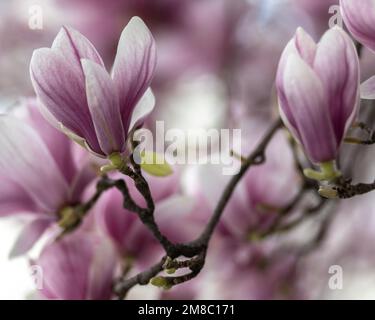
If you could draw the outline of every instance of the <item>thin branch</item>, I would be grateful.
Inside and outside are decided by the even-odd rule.
[[[282,122],[279,118],[272,126],[265,135],[259,144],[253,152],[242,162],[240,170],[235,176],[233,176],[229,183],[226,187],[219,201],[209,222],[204,230],[201,235],[196,242],[208,243],[217,225],[226,206],[238,183],[247,171],[252,165],[259,165],[265,161],[265,151],[270,141],[277,131],[279,129],[282,127]]]
[[[167,257],[163,257],[160,261],[153,266],[146,270],[130,278],[126,279],[121,279],[116,282],[113,290],[119,299],[124,299],[131,288],[138,284],[141,285],[147,285],[151,279],[163,270],[163,265]]]
[[[262,164],[265,160],[265,150],[278,129],[282,127],[282,123],[279,118],[267,132],[255,150],[242,162],[240,170],[237,174],[233,176],[223,193],[206,227],[198,238],[190,243],[182,244],[172,244],[170,241],[163,238],[167,243],[163,246],[167,254],[162,260],[150,268],[129,279],[121,279],[115,286],[114,290],[119,298],[124,298],[127,292],[134,286],[138,284],[143,285],[147,284],[154,278],[154,284],[166,288],[187,281],[195,277],[199,274],[205,263],[206,250],[209,242],[225,208],[238,183],[251,166]],[[124,170],[123,173],[131,177],[135,182],[137,188],[145,198],[146,202],[151,203],[151,201],[146,198],[151,197],[146,180],[141,176],[139,168],[134,171],[130,171]],[[136,208],[141,219],[154,234],[157,238],[164,237],[159,232],[156,224],[153,219],[153,205],[152,208],[143,209]],[[178,269],[187,267],[192,271],[182,276],[154,277],[161,271],[173,268]],[[180,256],[191,258],[191,259],[180,261],[175,260]],[[125,199],[129,195],[125,190]],[[147,218],[145,221],[145,214]]]
[[[356,196],[365,194],[371,192],[375,190],[375,181],[371,183],[365,183],[351,184],[351,179],[346,180],[344,179],[340,179],[337,183],[331,186],[331,185],[321,187],[321,189],[332,191],[336,198],[345,199],[351,198]]]

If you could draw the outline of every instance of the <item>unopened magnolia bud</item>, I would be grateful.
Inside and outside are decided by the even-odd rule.
[[[295,35],[285,48],[279,63],[276,82],[281,117],[285,125],[293,136],[302,146],[307,157],[314,163],[322,163],[336,159],[341,145],[348,129],[355,119],[359,106],[359,60],[353,41],[345,31],[336,26],[325,33],[318,44],[302,28],[298,28]],[[349,0],[345,2],[357,3],[358,8],[362,6],[362,1]]]

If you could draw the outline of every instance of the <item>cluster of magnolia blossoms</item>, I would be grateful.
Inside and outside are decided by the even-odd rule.
[[[121,209],[121,202],[113,191],[102,199],[100,214],[92,214],[86,218],[83,225],[71,235],[64,236],[59,242],[53,242],[56,235],[76,227],[79,222],[72,219],[75,208],[89,200],[88,195],[95,185],[99,174],[100,161],[72,142],[76,141],[95,155],[103,158],[118,159],[128,155],[127,142],[131,129],[139,127],[154,105],[154,99],[149,87],[154,72],[156,56],[153,37],[141,19],[133,18],[125,28],[121,36],[111,77],[106,71],[99,55],[89,41],[75,30],[68,28],[62,28],[50,49],[39,49],[34,52],[31,63],[31,76],[38,99],[25,100],[20,107],[23,114],[5,115],[0,116],[0,147],[2,151],[0,159],[0,175],[2,182],[2,190],[0,198],[0,216],[22,215],[28,222],[15,244],[10,255],[15,256],[27,253],[42,236],[46,235],[48,241],[36,263],[44,269],[42,296],[51,298],[74,299],[109,299],[118,264],[126,256],[135,256],[140,242],[157,254],[155,243],[139,220],[118,210],[114,220],[108,205],[116,202]],[[163,179],[166,187],[162,188],[157,184],[151,191],[155,201],[163,200],[171,195],[176,186],[176,179],[173,175],[170,181]],[[147,255],[146,251],[141,254],[140,262]],[[125,242],[130,247],[135,249],[124,249]],[[163,219],[158,219],[163,226]]]

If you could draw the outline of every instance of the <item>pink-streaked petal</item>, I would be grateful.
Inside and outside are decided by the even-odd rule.
[[[72,234],[67,236],[58,242],[51,243],[44,248],[37,262],[43,269],[43,288],[41,291],[42,295],[52,299],[73,300],[83,300],[87,298],[89,278],[89,272],[94,254],[90,236],[85,234],[80,233],[78,234]]]
[[[373,51],[375,51],[375,41],[374,37],[375,31],[375,1],[371,0],[340,0],[340,4],[342,16],[344,20],[346,26],[352,35],[360,42],[364,45],[369,48]]]
[[[81,69],[81,59],[88,59],[93,61],[99,64],[104,67],[102,59],[98,53],[95,48],[87,38],[77,31],[70,27],[64,26],[60,30],[53,43],[51,49],[58,51],[64,56],[66,60],[74,64],[78,71],[83,72],[79,69]]]
[[[142,125],[147,116],[153,111],[155,104],[155,98],[153,93],[151,89],[149,88],[142,97],[134,109],[132,115],[129,127],[129,131]]]
[[[332,126],[330,120],[329,107],[327,103],[327,99],[321,81],[311,68],[298,55],[291,55],[285,68],[284,81],[284,92],[294,117],[301,141],[309,158],[316,163],[332,160],[336,158],[337,152],[337,146]]]
[[[361,84],[360,89],[360,95],[362,99],[366,99],[370,100],[375,99],[375,76],[373,76]]]
[[[17,183],[3,176],[4,177],[0,177],[1,182],[0,203],[0,217],[2,217],[17,214],[33,214],[38,210],[37,206],[33,200],[27,192]]]
[[[281,55],[276,76],[276,83],[277,85],[281,85],[283,81],[283,76],[286,64],[290,55],[294,54],[296,55],[300,55],[300,54],[297,49],[295,43],[295,37],[288,42]]]
[[[5,176],[17,183],[22,182],[22,186],[39,206],[47,212],[52,214],[65,202],[68,190],[68,186],[57,165],[43,142],[35,131],[25,123],[13,117],[4,115],[0,117],[0,176]]]
[[[141,255],[150,250],[150,246],[155,243],[153,239],[136,216],[131,212],[122,208],[122,195],[116,190],[111,190],[102,196],[96,207],[95,216],[99,227],[113,242],[120,253],[132,255]]]
[[[28,224],[21,232],[14,245],[9,255],[10,258],[14,258],[24,254],[28,252],[40,238],[48,227],[52,224],[54,220],[52,219],[40,218],[42,219],[37,219]]]
[[[123,152],[126,146],[125,132],[122,124],[117,91],[112,79],[104,68],[97,64],[89,60],[84,59],[81,61],[85,77],[87,99],[89,108],[101,150],[107,155],[109,155],[114,152]]]
[[[41,114],[39,109],[37,99],[25,99],[25,105],[29,112],[28,119],[32,127],[38,132],[41,139],[42,139],[66,180],[68,184],[70,184],[75,174],[76,170],[72,155],[72,141],[65,135],[51,125]]]
[[[85,190],[95,179],[97,177],[97,173],[95,168],[91,162],[87,162],[81,164],[79,169],[74,177],[70,186],[69,195],[69,201],[72,203],[77,203],[82,201],[82,197]]]
[[[89,109],[87,103],[84,77],[82,72],[77,72],[70,62],[61,54],[51,49],[42,48],[34,51],[31,61],[30,68],[32,82],[37,95],[43,105],[47,108],[49,112],[57,121],[80,137],[84,137],[91,148],[96,152],[100,153],[100,148],[96,136]]]
[[[351,124],[352,120],[357,113],[359,104],[359,61],[356,49],[350,37],[339,27],[334,27],[325,33],[320,42],[317,51],[314,63],[314,69],[322,81],[328,100],[333,127],[338,145],[341,143],[346,130]]]
[[[95,212],[99,227],[107,234],[116,245],[121,252],[126,246],[127,242],[127,238],[134,223],[136,223],[136,217],[130,212],[122,208],[121,203],[121,194],[115,190],[111,190],[102,196]]]
[[[154,40],[149,30],[142,20],[137,17],[133,17],[123,31],[120,38],[116,56],[112,72],[112,76],[117,87],[120,100],[121,113],[125,130],[129,129],[130,120],[133,109],[149,87],[154,74],[156,63],[156,48]]]
[[[296,32],[295,37],[294,39],[296,48],[298,51],[302,59],[311,66],[312,66],[314,61],[317,48],[316,44],[309,34],[304,31],[305,30],[300,27],[299,27]]]
[[[100,238],[95,248],[95,254],[94,259],[91,266],[89,274],[89,280],[88,295],[87,299],[92,300],[97,300],[110,299],[112,295],[112,290],[114,278],[115,271],[119,258],[115,249],[109,239]]]
[[[285,67],[288,60],[291,55],[300,55],[295,45],[295,37],[289,41],[289,42],[285,48],[281,56],[277,71],[276,78],[276,87],[278,95],[279,103],[280,114],[283,120],[287,125],[290,131],[293,133],[297,140],[300,140],[296,122],[284,92],[284,79],[283,79],[285,71]]]

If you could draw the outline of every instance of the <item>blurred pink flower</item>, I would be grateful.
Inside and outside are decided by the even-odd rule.
[[[144,226],[135,213],[128,211],[122,207],[123,198],[120,192],[116,190],[111,190],[102,196],[95,208],[95,215],[98,226],[113,242],[122,258],[132,258],[138,266],[142,266],[146,267],[148,263],[154,263],[157,258],[162,254],[161,246],[153,237],[149,230]],[[146,177],[155,203],[155,218],[162,232],[174,241],[185,240],[184,235],[189,230],[188,226],[181,229],[179,223],[184,222],[184,217],[191,209],[189,202],[179,191],[179,173],[174,171],[174,174],[164,178],[149,176]],[[136,189],[132,180],[128,178],[125,179],[132,198],[141,206],[145,206],[145,202],[143,198]]]
[[[338,150],[347,131],[355,119],[359,106],[359,64],[357,52],[351,39],[340,27],[334,27],[325,33],[319,44],[315,43],[309,35],[299,28],[294,37],[287,45],[282,55],[279,65],[276,81],[279,100],[280,111],[282,118],[296,140],[300,142],[311,161],[315,163],[322,163],[337,159]]]
[[[124,29],[120,38],[117,52],[111,76],[107,73],[101,58],[93,46],[85,37],[75,30],[64,27],[56,37],[51,48],[42,48],[35,51],[31,60],[30,69],[32,81],[36,92],[43,105],[43,112],[48,120],[75,140],[85,146],[95,154],[101,156],[108,156],[115,152],[123,153],[126,148],[126,142],[129,130],[139,125],[154,106],[154,98],[149,88],[154,72],[156,61],[156,50],[153,37],[141,19],[135,16]]]
[[[81,199],[84,189],[96,176],[94,169],[87,159],[81,159],[80,164],[76,161],[72,142],[43,119],[38,111],[34,100],[30,100],[26,103],[28,115],[24,121],[10,115],[0,115],[0,147],[2,151],[0,157],[0,174],[2,181],[2,185],[0,197],[0,216],[6,216],[24,214],[28,215],[33,220],[24,229],[15,244],[11,254],[13,256],[22,254],[29,250],[49,226],[59,219],[60,212],[64,207],[77,204]]]
[[[292,281],[295,275],[296,257],[292,254],[281,252],[278,241],[267,240],[257,243],[256,239],[272,227],[281,209],[288,205],[298,193],[300,186],[300,178],[296,170],[292,152],[289,146],[285,133],[279,131],[273,139],[266,150],[266,162],[262,165],[251,167],[236,188],[224,211],[217,231],[210,245],[206,269],[202,273],[199,283],[194,287],[190,288],[197,299],[265,299],[294,297],[298,295]],[[224,187],[230,177],[221,176],[219,171],[211,166],[200,174],[200,190],[206,197],[212,209],[216,205]],[[253,122],[249,121],[254,125],[247,128],[247,133],[251,139],[242,143],[247,154],[257,143],[267,125],[259,121]]]
[[[202,289],[199,298],[204,299],[209,297],[210,299],[259,300],[282,299],[297,299],[302,297],[302,293],[299,289],[296,282],[297,276],[297,257],[291,253],[282,252],[274,246],[269,246],[264,243],[260,244],[247,243],[246,245],[233,241],[221,241],[221,243],[212,249],[208,257],[207,268],[211,268],[211,274],[207,273],[201,280]]]
[[[359,1],[347,0],[340,0],[341,11],[345,24],[349,30],[352,35],[361,43],[369,48],[373,51],[375,51],[375,35],[374,37],[375,27],[374,23],[375,19],[375,2],[372,0],[363,0]]]
[[[285,133],[279,132],[272,140],[266,150],[266,157],[267,161],[264,164],[250,168],[236,188],[224,211],[219,228],[220,232],[220,236],[230,237],[229,238],[247,242],[249,238],[252,234],[258,234],[267,231],[274,221],[278,214],[278,211],[287,205],[294,197],[298,192],[300,185],[300,178],[296,171],[292,152],[290,148]],[[209,204],[212,209],[216,205],[225,185],[227,184],[230,177],[222,175],[220,171],[211,166],[202,172],[200,181],[201,191],[206,197]],[[256,123],[256,127],[248,129],[251,140],[242,142],[247,149],[253,149],[248,145],[255,145],[262,133],[261,128],[260,121]]]
[[[112,282],[115,276],[116,258],[114,249],[110,242],[95,234],[78,232],[65,237],[60,241],[51,243],[45,246],[38,259],[32,263],[42,267],[42,287],[39,292],[42,297],[49,299],[78,300],[106,300],[111,298],[112,294]]]

